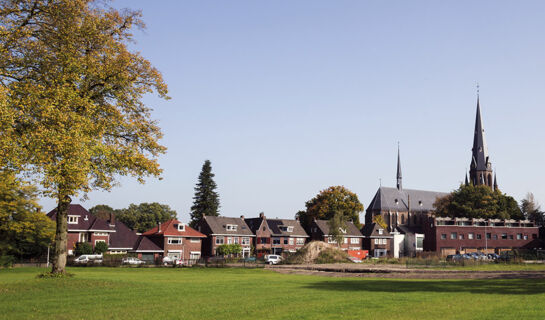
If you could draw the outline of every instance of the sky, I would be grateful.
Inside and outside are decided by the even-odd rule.
[[[125,0],[113,2],[114,7],[142,10],[147,29],[135,30],[132,50],[138,51],[162,72],[172,98],[168,102],[150,94],[144,99],[165,134],[161,142],[169,151],[158,159],[163,171],[162,180],[150,179],[142,185],[133,178],[120,179],[120,185],[109,192],[97,191],[90,193],[88,200],[72,199],[87,208],[102,203],[121,209],[132,203],[157,202],[169,205],[182,221],[188,221],[198,175],[205,160],[211,160],[221,202],[220,214],[226,216],[255,216],[262,211],[269,217],[290,218],[320,191],[330,186],[343,185],[357,194],[364,207],[368,206],[379,185],[395,187],[397,148],[400,143],[404,188],[450,192],[460,185],[470,164],[478,85],[484,126],[490,157],[501,190],[519,201],[530,191],[545,206],[545,130],[543,126],[545,114],[545,1],[274,1],[148,1]],[[53,199],[40,199],[45,211],[49,211],[56,205]]]

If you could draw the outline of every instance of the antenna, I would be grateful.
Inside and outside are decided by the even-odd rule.
[[[381,187],[382,186],[381,181],[383,179],[379,178],[379,186]]]
[[[477,96],[479,96],[480,90],[480,86],[478,82],[476,82]]]

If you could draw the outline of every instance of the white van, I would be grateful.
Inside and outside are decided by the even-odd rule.
[[[74,263],[79,264],[85,264],[93,262],[94,263],[102,263],[102,258],[103,258],[102,254],[89,254],[87,255],[82,255],[75,259],[74,262]]]

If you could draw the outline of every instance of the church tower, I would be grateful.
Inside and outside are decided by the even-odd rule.
[[[479,97],[477,103],[477,108],[475,125],[474,138],[472,152],[472,157],[470,167],[470,182],[474,185],[486,185],[492,188],[494,183],[493,179],[492,168],[488,153],[481,116]]]

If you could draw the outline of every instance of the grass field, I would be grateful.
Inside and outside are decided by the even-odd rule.
[[[90,268],[77,268],[69,269],[76,277],[67,279],[36,279],[41,269],[22,268],[0,270],[0,319],[222,319],[545,319],[545,280],[432,280],[335,278],[299,275],[286,275],[259,269]]]

